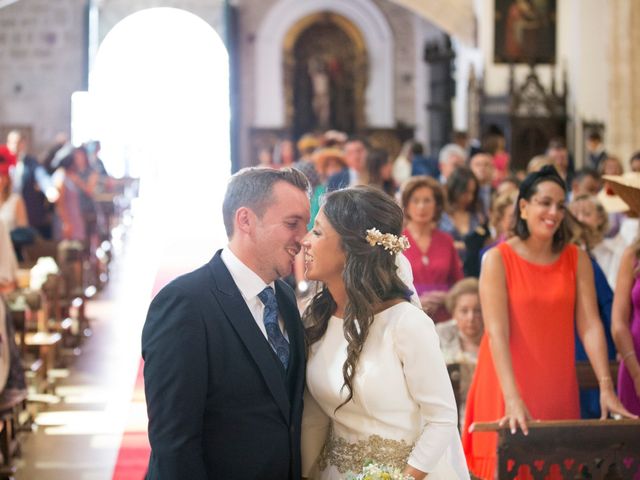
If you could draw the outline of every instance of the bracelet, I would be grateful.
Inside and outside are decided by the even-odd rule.
[[[636,354],[634,350],[631,350],[626,353],[622,355],[621,359],[624,360],[629,357]]]
[[[606,381],[612,382],[612,378],[608,376],[598,379],[599,384],[600,383],[604,383]]]

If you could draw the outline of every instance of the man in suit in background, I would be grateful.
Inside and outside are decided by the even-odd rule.
[[[591,131],[587,137],[586,144],[586,159],[585,166],[592,168],[594,170],[598,171],[601,164],[607,157],[607,153],[604,146],[602,136],[596,131]]]
[[[367,164],[366,162],[368,150],[368,146],[364,139],[353,137],[346,142],[344,149],[344,156],[348,168],[331,176],[327,181],[327,191],[333,191],[342,189],[351,186],[363,184],[368,184]]]
[[[208,264],[175,280],[158,293],[151,304],[142,334],[142,348],[151,451],[147,479],[296,480],[300,478],[300,437],[305,361],[304,335],[293,291],[280,278],[289,274],[309,221],[309,188],[306,176],[294,169],[279,170],[252,168],[239,171],[230,180],[223,205],[223,216],[229,242]]]

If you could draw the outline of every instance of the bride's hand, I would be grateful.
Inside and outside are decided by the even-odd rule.
[[[527,422],[531,420],[532,418],[524,402],[520,397],[516,397],[516,398],[505,400],[505,416],[499,420],[499,426],[509,425],[510,430],[512,434],[515,434],[519,425],[524,434],[528,436],[528,429]]]
[[[422,480],[428,477],[428,474],[411,466],[412,465],[407,465],[403,471],[403,475],[409,475],[415,480]]]

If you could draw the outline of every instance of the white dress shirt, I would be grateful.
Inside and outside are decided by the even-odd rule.
[[[226,246],[221,253],[221,259],[229,271],[244,300],[252,314],[258,327],[266,339],[268,340],[266,329],[263,319],[264,309],[264,305],[257,295],[268,286],[275,290],[274,282],[267,285],[256,273],[247,266]],[[279,326],[285,337],[288,340],[287,332],[286,332],[283,319],[281,314],[279,314]]]

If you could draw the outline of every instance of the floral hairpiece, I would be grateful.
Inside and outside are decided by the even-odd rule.
[[[399,236],[389,233],[382,234],[377,228],[371,228],[366,231],[366,239],[371,246],[380,245],[391,254],[397,254],[409,248],[409,242],[406,236]]]

